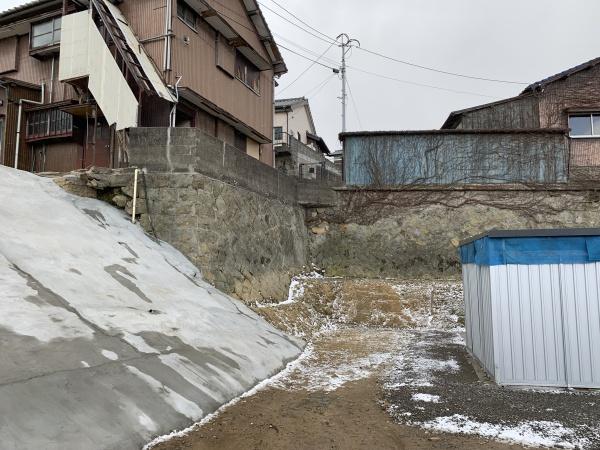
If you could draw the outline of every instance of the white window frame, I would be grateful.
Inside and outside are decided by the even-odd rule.
[[[568,118],[569,124],[569,137],[573,139],[600,139],[600,130],[598,130],[598,134],[594,134],[594,119],[593,121],[594,116],[600,117],[600,110],[599,112],[581,113],[575,113],[569,114]],[[574,117],[589,117],[591,128],[592,135],[572,135],[570,127],[571,118]]]

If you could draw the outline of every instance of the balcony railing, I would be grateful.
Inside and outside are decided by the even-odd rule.
[[[294,139],[294,137],[284,132],[275,130],[274,132],[273,143],[274,147],[276,147],[284,145],[290,145],[291,139]]]

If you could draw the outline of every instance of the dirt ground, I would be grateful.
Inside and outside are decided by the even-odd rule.
[[[314,352],[292,371],[270,387],[242,400],[224,411],[212,421],[189,434],[154,447],[158,450],[193,449],[197,450],[254,449],[258,450],[333,449],[502,449],[519,448],[476,438],[431,433],[417,428],[396,424],[382,407],[380,377],[384,362],[378,365],[390,350],[387,346],[395,340],[395,331],[357,329],[352,327],[331,333],[315,341]]]
[[[502,388],[489,381],[468,356],[464,344],[464,326],[461,283],[454,281],[418,281],[315,279],[310,277],[293,283],[289,301],[275,305],[256,305],[256,310],[279,328],[304,338],[308,343],[303,355],[250,396],[243,397],[184,435],[161,443],[151,448],[162,450],[189,449],[275,449],[279,450],[328,449],[494,449],[523,448],[519,444],[548,447],[598,449],[600,444],[600,394],[596,392],[537,391]]]

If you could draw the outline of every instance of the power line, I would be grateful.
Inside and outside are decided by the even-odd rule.
[[[323,57],[335,44],[336,43],[332,43],[332,44],[328,46],[322,54],[314,61],[297,77],[289,84],[278,93],[281,94],[288,89],[293,85],[303,76],[316,64],[320,61]]]
[[[483,81],[507,84],[526,85],[530,83],[524,82],[514,81],[490,78],[468,75],[444,70],[427,66],[388,56],[379,52],[360,47],[360,49],[367,53],[389,60],[402,64],[421,69],[450,76]],[[313,32],[305,29],[296,23],[276,12],[261,2],[259,4],[267,9],[298,28],[315,37],[330,43],[334,39],[327,35],[300,18],[295,14],[281,5],[276,0],[269,0],[279,7],[301,23],[318,33],[320,36],[315,35]]]
[[[280,44],[278,44],[278,46],[296,55],[313,62],[317,64],[337,72],[338,69],[334,67],[331,67],[316,60],[312,59],[293,50]]]
[[[335,73],[330,75],[317,85],[315,86],[307,92],[307,93],[303,96],[308,98],[317,95],[332,79],[336,77]]]
[[[300,22],[312,30],[331,41],[335,41],[335,39],[322,32],[309,24],[296,15],[276,1],[274,0],[269,0],[273,3],[293,17]]]
[[[423,84],[399,79],[353,67],[348,66],[348,68],[378,77],[407,84],[435,89],[450,92],[490,98],[497,98],[492,96],[466,91],[455,90],[432,85]],[[282,45],[283,44],[278,44],[278,46],[296,55],[321,66],[334,71],[339,70],[335,67],[329,66]],[[256,31],[237,21],[231,17],[221,12],[220,14],[236,23],[246,29],[254,32]]]
[[[328,43],[332,43],[332,39],[330,38],[326,39],[317,34],[316,34],[312,32],[292,21],[276,11],[264,4],[259,2],[260,6],[261,6],[268,10],[279,17],[308,34],[309,34],[316,38]],[[319,32],[319,33],[324,35],[324,34]]]
[[[276,36],[283,41],[305,52],[312,56],[317,57],[319,56],[318,53],[300,45],[280,34],[273,32],[273,35]],[[339,61],[334,60],[328,57],[322,57],[321,60],[325,61],[333,65],[338,65]]]
[[[350,96],[358,121],[360,128],[363,129],[362,121],[361,120],[359,111],[356,104],[355,99],[352,92],[350,84],[348,79],[347,78],[346,83],[347,83]]]
[[[481,77],[467,75],[446,71],[443,70],[425,66],[391,57],[368,49],[359,47],[359,49],[367,53],[389,60],[413,67],[442,74],[458,77],[476,80],[509,84],[523,85],[527,85],[529,83],[523,82],[511,81],[496,79]]]
[[[377,77],[406,84],[434,89],[444,91],[460,94],[464,94],[496,99],[497,97],[479,93],[468,91],[456,90],[433,85],[419,83],[392,77],[368,71],[354,67],[348,66],[348,68],[353,70]]]

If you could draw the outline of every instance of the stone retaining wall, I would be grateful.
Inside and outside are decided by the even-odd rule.
[[[459,241],[473,235],[495,228],[513,229],[532,228],[600,227],[600,194],[590,190],[571,190],[558,189],[545,191],[508,190],[430,191],[377,191],[339,190],[339,204],[334,208],[313,208],[308,211],[310,238],[310,260],[332,276],[377,277],[459,276],[460,270],[457,248]]]

